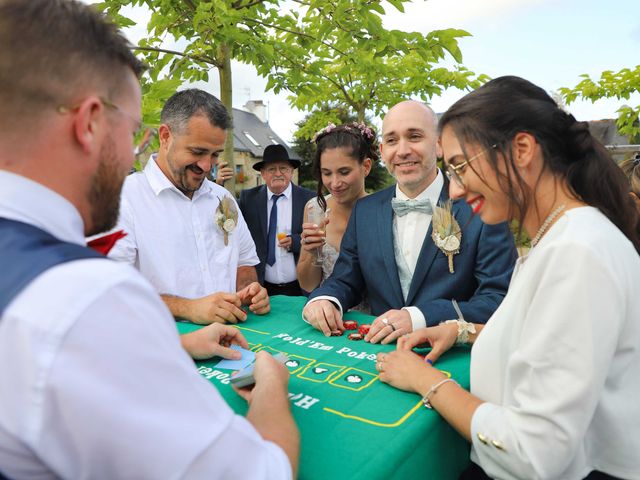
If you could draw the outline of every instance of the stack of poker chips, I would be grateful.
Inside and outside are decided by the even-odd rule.
[[[358,325],[357,321],[352,320],[348,320],[343,322],[344,330],[357,330],[357,333],[355,332],[349,334],[347,339],[356,341],[358,340],[362,340],[369,331],[371,324],[366,324]],[[331,336],[343,336],[343,331],[339,330],[335,330],[331,332]]]

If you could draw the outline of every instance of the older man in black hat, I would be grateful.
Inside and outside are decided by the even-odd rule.
[[[239,204],[254,241],[260,262],[256,268],[260,283],[264,285],[270,295],[289,295],[293,296],[302,294],[296,275],[296,266],[300,250],[300,238],[305,203],[316,193],[291,183],[293,170],[299,167],[301,161],[290,158],[287,149],[282,145],[270,145],[265,148],[262,161],[255,164],[253,168],[261,173],[265,185],[242,191],[240,197]]]

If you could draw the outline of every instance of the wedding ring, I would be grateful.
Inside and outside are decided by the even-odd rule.
[[[376,364],[376,368],[379,372],[383,372],[384,371],[383,368],[382,362],[377,362]]]
[[[396,328],[393,323],[391,323],[387,324],[391,327],[394,332],[396,331]]]
[[[388,319],[387,318],[383,318],[381,321],[385,326],[389,325]]]
[[[380,354],[379,354],[377,359],[380,363],[384,362],[384,360],[386,356],[382,353]]]

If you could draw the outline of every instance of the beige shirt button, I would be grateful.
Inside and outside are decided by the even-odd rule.
[[[496,449],[503,451],[505,451],[505,447],[504,447],[503,443],[497,440],[492,440],[491,443]]]
[[[488,440],[483,434],[479,433],[477,433],[477,437],[480,442],[486,445],[488,444]]]

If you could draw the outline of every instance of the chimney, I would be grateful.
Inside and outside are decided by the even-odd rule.
[[[262,123],[267,123],[266,112],[266,106],[262,100],[249,100],[244,106],[245,109],[251,113],[257,116]]]

